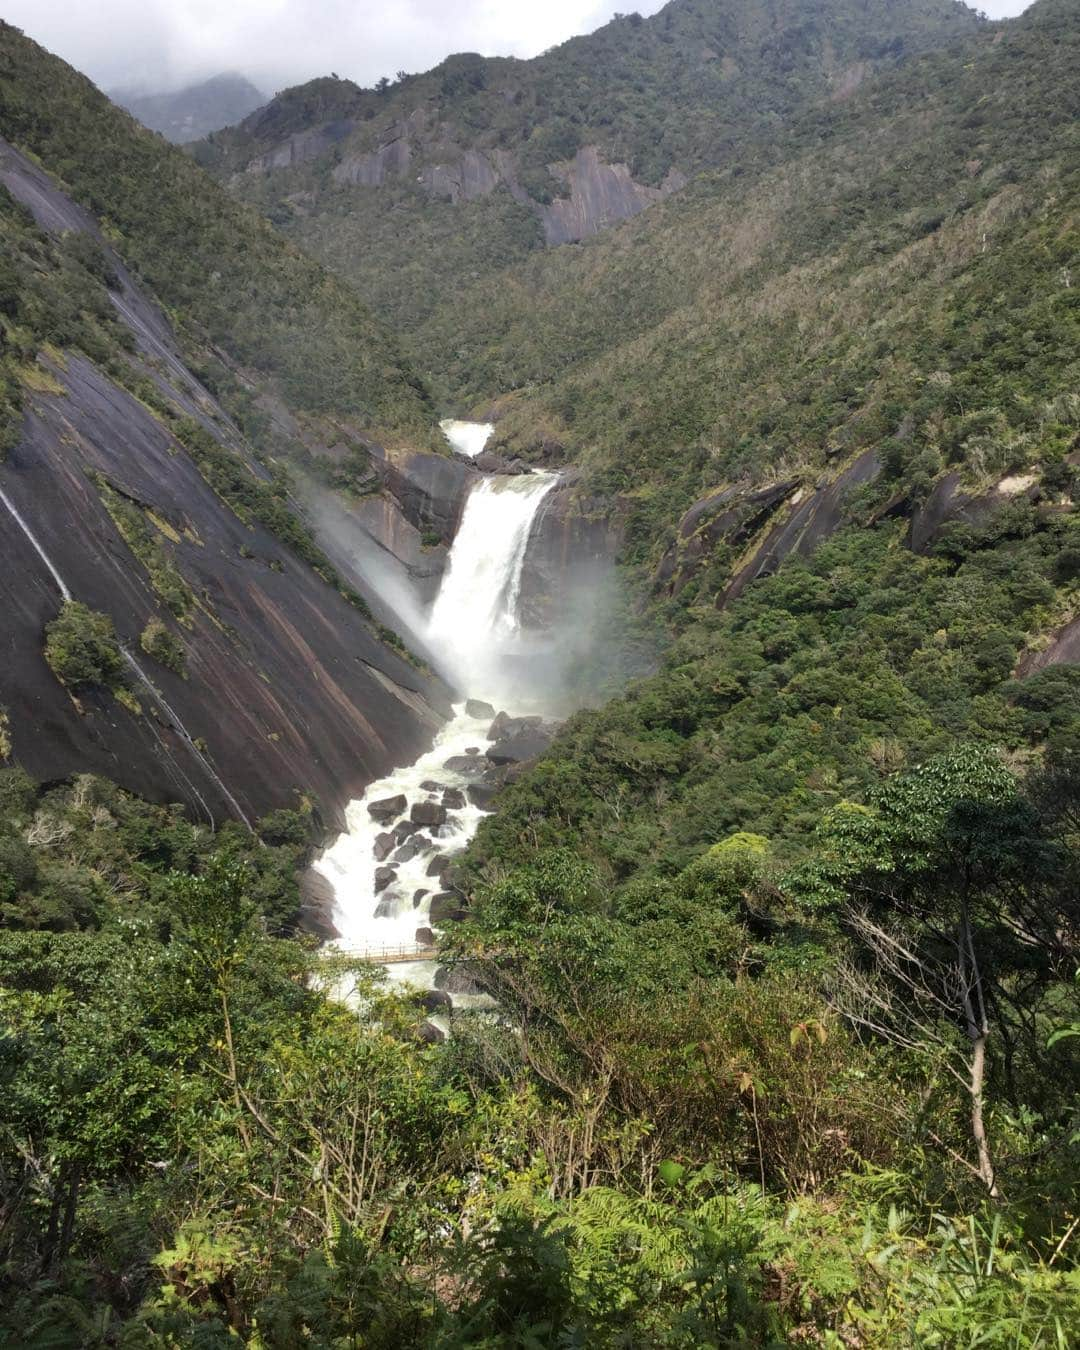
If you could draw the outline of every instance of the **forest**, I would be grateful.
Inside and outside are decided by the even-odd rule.
[[[655,182],[681,154],[698,174],[684,191],[585,244],[544,251],[520,203],[495,198],[451,216],[424,203],[403,234],[424,257],[373,251],[355,291],[356,229],[377,208],[326,188],[326,163],[286,181],[312,194],[299,225],[273,182],[228,183],[255,135],[249,126],[185,155],[137,127],[71,69],[0,24],[0,130],[92,213],[101,233],[49,232],[0,189],[0,470],[17,469],[26,407],[73,353],[107,371],[163,423],[228,510],[288,544],[289,559],[364,608],[295,509],[276,398],[305,433],[337,431],[365,471],[374,445],[436,446],[435,410],[497,410],[499,450],[577,473],[582,496],[620,522],[620,605],[606,621],[638,675],[569,717],[545,754],[512,777],[448,878],[465,916],[439,934],[440,987],[410,992],[373,965],[326,949],[305,918],[300,878],[329,838],[327,806],[297,789],[294,808],[215,828],[91,773],[35,782],[18,763],[9,709],[0,705],[0,1344],[32,1350],[254,1347],[258,1350],[779,1347],[1065,1350],[1080,1343],[1080,667],[1075,660],[1080,603],[1077,0],[1045,0],[1005,27],[926,2],[901,14],[910,45],[881,50],[875,11],[837,3],[835,49],[882,66],[849,100],[833,100],[819,77],[830,12],[763,49],[759,5],[677,0],[654,23],[630,15],[529,65],[517,105],[497,94],[502,64],[464,57],[375,91],[321,80],[270,105],[271,132],[365,111],[380,131],[426,89],[465,129],[516,145],[539,193],[550,156],[620,127],[634,171]],[[141,377],[115,304],[118,259],[166,310],[186,358],[257,448],[259,468]],[[827,529],[730,590],[766,527],[694,533],[694,507],[732,489],[815,493],[863,456],[875,469],[843,496]],[[145,507],[102,478],[93,487],[152,596],[137,645],[153,666],[184,680],[195,597]],[[120,643],[110,617],[68,600],[40,633],[49,680],[126,696]],[[731,42],[740,7],[753,40],[747,85],[714,118],[690,119],[720,98],[721,67],[684,67],[690,44]],[[441,294],[425,291],[438,250],[464,274]],[[466,996],[445,1038],[429,1034],[450,993]],[[405,191],[378,208],[390,233]]]

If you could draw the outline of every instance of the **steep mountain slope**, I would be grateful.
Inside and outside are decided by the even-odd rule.
[[[519,259],[540,247],[585,238],[660,201],[702,167],[730,162],[749,133],[774,130],[810,101],[843,98],[880,67],[979,28],[975,14],[953,0],[875,0],[867,5],[835,0],[809,6],[791,0],[749,5],[736,0],[673,0],[655,17],[626,16],[529,62],[457,55],[425,75],[411,75],[380,91],[364,91],[346,81],[321,80],[284,93],[238,128],[196,148],[196,155],[287,232],[357,286],[379,311],[409,329],[440,301],[453,298],[461,281]]]
[[[673,201],[575,250],[557,250],[469,289],[420,338],[426,360],[446,362],[446,381],[474,402],[508,391],[499,432],[504,448],[556,463],[564,458],[583,467],[592,490],[625,494],[633,509],[635,556],[656,561],[695,498],[786,482],[782,504],[866,453],[886,468],[877,490],[879,506],[910,488],[921,498],[945,471],[960,473],[969,492],[1069,449],[1076,346],[1077,85],[1078,29],[1075,5],[1036,6],[1025,19],[968,40],[955,54],[925,55],[837,108],[810,114],[748,164],[704,176]]]
[[[268,100],[246,77],[236,73],[225,73],[169,93],[157,94],[131,90],[116,90],[109,93],[112,100],[128,111],[144,126],[160,133],[174,143],[181,144],[200,139],[217,130],[237,124]]]
[[[374,435],[431,437],[426,396],[381,330],[351,294],[228,199],[182,154],[136,126],[75,73],[6,26],[0,30],[0,126],[19,146],[0,140],[0,222],[4,461],[0,464],[5,640],[0,696],[5,712],[4,752],[44,779],[96,769],[154,799],[182,799],[198,818],[250,817],[314,796],[333,815],[371,779],[419,752],[446,710],[445,691],[388,642],[357,593],[341,580],[292,509],[287,479],[258,455],[328,433],[358,454],[386,455]],[[267,435],[264,406],[276,411],[279,431]]]
[[[705,179],[671,204],[575,251],[550,255],[473,293],[463,313],[487,312],[483,326],[462,324],[460,351],[477,357],[477,394],[496,373],[536,385],[507,401],[503,445],[544,458],[580,460],[587,486],[623,503],[629,555],[639,561],[682,635],[656,677],[571,725],[551,756],[510,790],[473,851],[474,864],[534,861],[537,849],[570,841],[636,904],[730,830],[761,833],[788,859],[806,855],[823,813],[844,800],[864,801],[878,779],[967,738],[1006,748],[1019,764],[1072,763],[1080,728],[1076,694],[1077,466],[1080,462],[1080,141],[1080,9],[1073,0],[1040,0],[1024,18],[949,55],[925,57],[835,112],[809,119],[754,172]]]

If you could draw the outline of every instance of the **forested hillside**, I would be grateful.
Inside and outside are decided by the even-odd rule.
[[[369,250],[366,294],[402,282],[402,342],[457,407],[494,406],[502,448],[571,472],[563,485],[618,538],[629,601],[606,617],[613,644],[664,634],[652,673],[570,719],[536,763],[515,766],[467,853],[439,877],[461,920],[445,923],[435,987],[412,994],[300,933],[295,875],[313,843],[308,801],[218,831],[82,773],[39,785],[20,766],[18,729],[0,715],[0,1338],[25,1346],[221,1347],[822,1347],[1068,1350],[1080,1325],[1080,347],[1078,0],[1039,0],[1021,20],[991,27],[950,6],[676,2],[649,22],[630,17],[527,66],[463,58],[375,93],[320,80],[199,157],[290,147],[274,219],[314,240],[344,151],[369,155],[418,91],[510,138],[521,175],[546,163],[545,134],[596,136],[618,103],[632,172],[654,185],[687,156],[691,185],[593,239],[540,251],[536,209],[505,192],[410,217],[407,252]],[[429,402],[360,302],[174,155],[65,76],[77,118],[119,141],[107,155],[33,92],[47,59],[6,30],[0,129],[36,153],[102,219],[102,240],[46,230],[7,200],[0,219],[12,261],[0,292],[6,374],[28,417],[57,427],[87,362],[113,377],[127,427],[169,432],[128,441],[122,482],[92,482],[155,593],[166,631],[193,651],[168,533],[130,480],[184,454],[239,514],[327,571],[276,477],[240,498],[206,403],[181,420],[116,326],[135,263],[208,371],[256,369],[312,436],[325,423],[423,435]],[[85,701],[87,663],[109,678],[120,660],[109,631],[68,610],[44,640]],[[354,640],[308,588],[268,652],[316,630]],[[154,217],[136,189],[149,173],[206,199]],[[34,482],[71,484],[69,427]],[[222,374],[222,400],[259,436],[258,408]],[[473,260],[422,307],[415,300],[441,265]],[[368,225],[406,187],[368,186]],[[319,580],[274,546],[284,586]],[[520,77],[530,133],[500,88]],[[177,650],[154,629],[145,649],[161,667]],[[277,191],[275,171],[244,180],[243,195]],[[56,190],[21,160],[16,184]],[[716,54],[692,66],[689,43],[707,38]]]
[[[755,133],[770,135],[809,104],[844,99],[865,80],[918,52],[972,32],[981,26],[973,11],[953,0],[793,3],[748,6],[726,0],[674,0],[652,18],[623,14],[594,34],[574,39],[529,62],[458,54],[428,73],[403,75],[373,91],[343,80],[324,79],[287,91],[236,129],[217,134],[194,151],[201,161],[293,238],[351,282],[378,312],[410,335],[434,311],[450,315],[462,287],[549,245],[587,237],[653,205],[705,166],[746,162]]]

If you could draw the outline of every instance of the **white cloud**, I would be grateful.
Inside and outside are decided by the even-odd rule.
[[[654,13],[664,0],[542,0],[366,0],[4,0],[4,18],[88,74],[105,89],[132,83],[166,87],[232,68],[248,75],[269,91],[331,71],[369,85],[383,74],[426,70],[454,51],[473,50],[492,55],[531,56],[575,34],[593,30],[620,9]]]

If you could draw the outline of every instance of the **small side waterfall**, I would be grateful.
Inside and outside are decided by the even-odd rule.
[[[491,713],[469,713],[463,701],[429,753],[371,785],[362,799],[350,803],[346,813],[348,829],[314,865],[334,889],[335,921],[344,950],[373,954],[409,950],[426,937],[455,900],[445,894],[441,878],[451,856],[466,847],[484,814],[475,785],[489,766],[482,751],[490,742]],[[523,711],[515,697],[513,667],[523,639],[516,611],[530,532],[541,502],[558,480],[553,474],[490,477],[479,481],[468,498],[441,587],[428,621],[428,645],[461,695],[513,713]],[[430,982],[432,966],[394,965],[394,975],[420,985]]]

